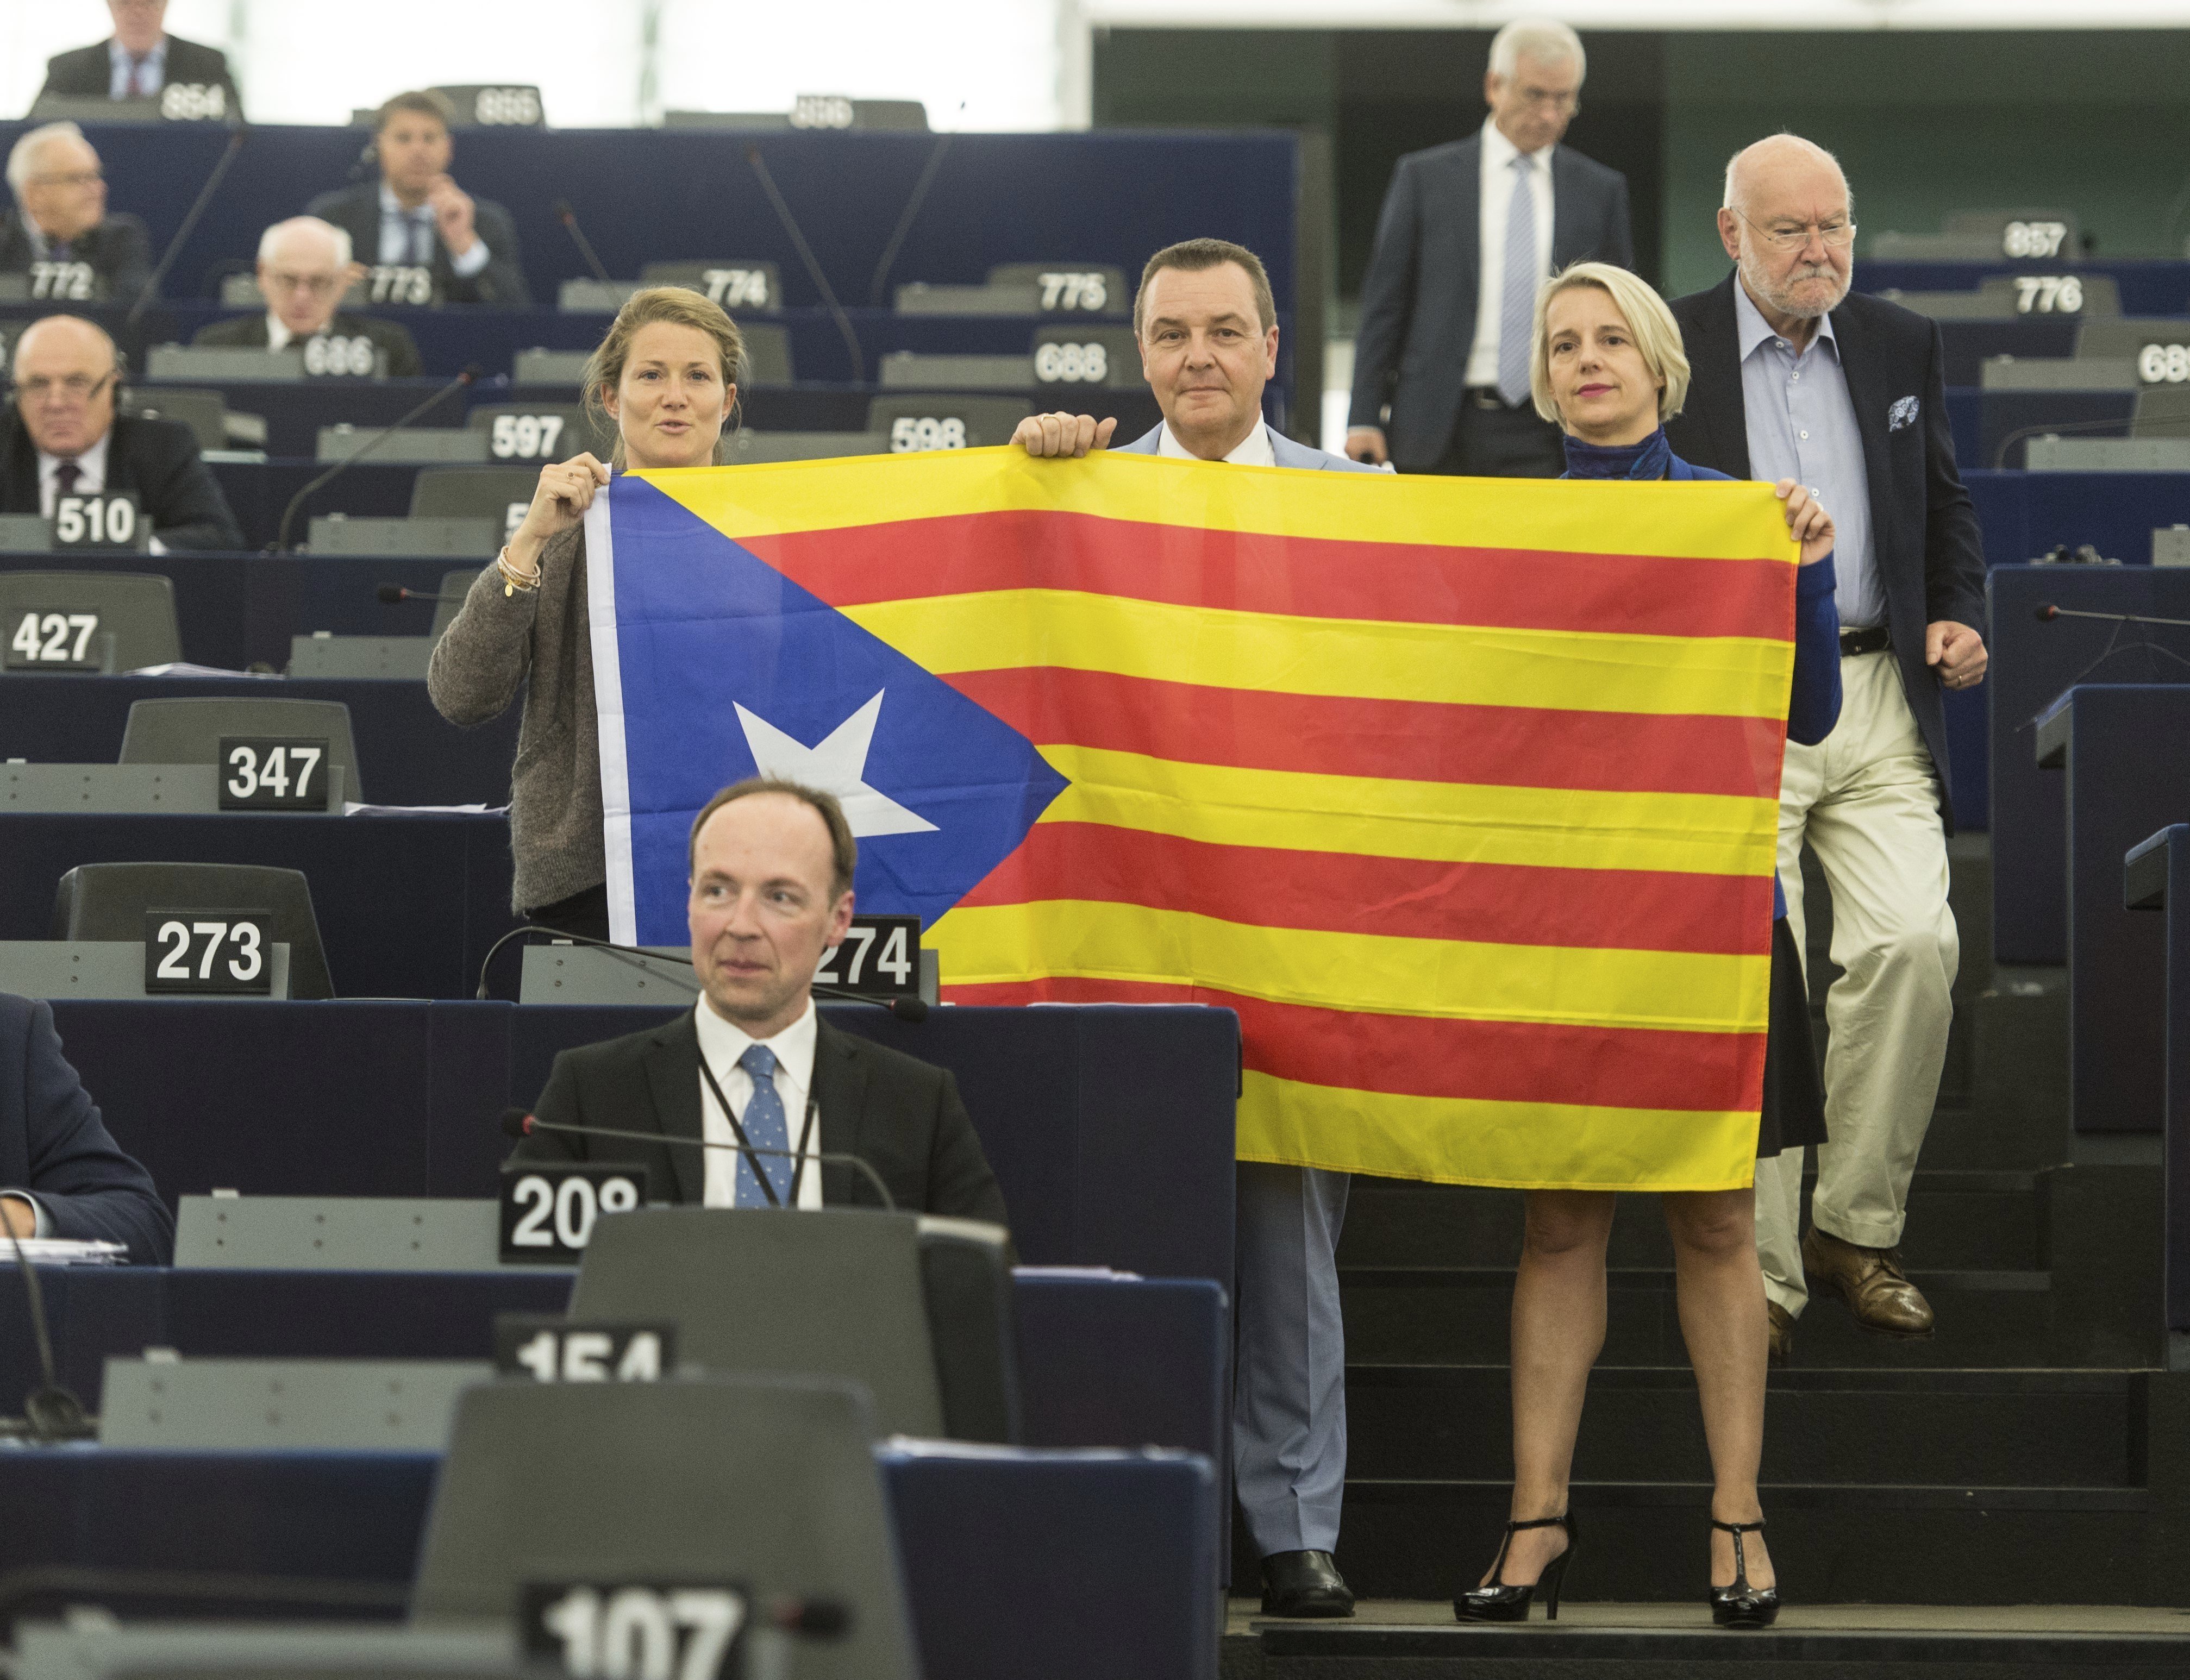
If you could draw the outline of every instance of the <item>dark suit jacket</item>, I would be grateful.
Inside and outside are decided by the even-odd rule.
[[[88,99],[110,97],[112,71],[108,41],[58,54],[48,60],[47,78],[39,95]],[[240,98],[224,52],[219,49],[169,36],[166,37],[164,84],[220,86],[225,88],[229,114],[239,117],[242,115]]]
[[[1401,157],[1382,207],[1361,295],[1350,425],[1383,427],[1392,459],[1403,468],[1432,468],[1444,453],[1456,421],[1476,330],[1479,290],[1482,142],[1480,132],[1463,139]],[[1554,201],[1552,268],[1591,259],[1633,266],[1629,195],[1624,175],[1563,145],[1553,149],[1551,162]]]
[[[507,308],[530,308],[530,297],[524,275],[513,220],[506,208],[487,199],[474,199],[474,228],[491,253],[487,265],[468,279],[457,276],[437,236],[432,266],[437,296],[448,302],[490,304]],[[382,224],[379,179],[372,179],[340,190],[324,194],[312,200],[306,212],[349,231],[355,259],[371,267],[378,262]]]
[[[149,237],[145,225],[136,216],[111,213],[105,220],[71,243],[67,259],[88,264],[105,287],[106,298],[123,303],[133,303],[152,269]],[[26,275],[39,257],[19,208],[11,207],[0,218],[0,272]]]
[[[882,1177],[900,1210],[1007,1223],[1002,1198],[950,1072],[832,1027],[818,1021],[812,1095],[818,1107],[820,1150],[860,1155]],[[534,1111],[542,1121],[653,1132],[697,1140],[703,1136],[697,1033],[689,1010],[656,1028],[559,1053]],[[639,1161],[650,1166],[655,1197],[696,1205],[703,1200],[704,1151],[541,1132],[520,1142],[512,1159]],[[879,1206],[871,1184],[852,1167],[831,1164],[820,1167],[824,1205]]]
[[[23,1192],[42,1205],[54,1237],[123,1242],[138,1264],[167,1265],[173,1257],[173,1219],[144,1169],[116,1145],[73,1067],[65,1059],[48,1003],[0,992],[0,1188]]]
[[[120,415],[114,421],[108,449],[106,488],[135,491],[155,534],[170,549],[241,550],[244,539],[217,481],[201,459],[195,434],[182,423]],[[17,409],[10,405],[0,426],[0,512],[37,514],[41,506],[36,451]]]
[[[1983,540],[1971,498],[1959,475],[1945,401],[1942,335],[1932,320],[1867,293],[1852,292],[1830,315],[1864,446],[1874,549],[1886,599],[1890,635],[1909,702],[1939,776],[1942,815],[1950,834],[1953,827],[1943,701],[1938,676],[1924,660],[1926,625],[1950,619],[1983,631],[1986,625]],[[1683,411],[1666,426],[1676,454],[1739,478],[1751,478],[1733,290],[1738,279],[1731,273],[1718,287],[1673,300],[1693,378]],[[1896,406],[1914,404],[1915,412],[1896,427],[1892,421]]]
[[[388,377],[415,377],[422,372],[422,360],[411,335],[399,323],[346,313],[337,313],[326,332],[334,337],[366,337],[386,353]],[[196,332],[192,345],[265,349],[269,340],[267,315],[263,310],[249,315],[239,316],[207,325]]]

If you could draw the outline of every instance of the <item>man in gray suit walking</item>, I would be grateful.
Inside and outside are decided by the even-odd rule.
[[[1529,355],[1535,292],[1548,275],[1581,259],[1634,264],[1625,177],[1559,144],[1578,108],[1586,60],[1578,36],[1563,23],[1520,19],[1494,37],[1484,90],[1490,114],[1477,135],[1402,157],[1387,195],[1361,295],[1347,454],[1359,461],[1394,463],[1401,471],[1499,476],[1556,476],[1564,470],[1559,433],[1535,415],[1529,393]]]
[[[1335,1563],[1346,1461],[1343,1332],[1335,1256],[1351,1179],[1348,1173],[1244,1161],[1238,1165],[1235,1251],[1236,1377],[1233,1426],[1234,1488],[1250,1534],[1262,1559],[1264,1614],[1294,1616],[1350,1616],[1354,1600]],[[1254,253],[1225,241],[1202,239],[1171,246],[1149,260],[1135,301],[1134,324],[1144,371],[1164,420],[1121,451],[1266,467],[1362,471],[1370,468],[1291,440],[1262,418],[1262,389],[1276,370],[1279,331],[1268,273]],[[1024,420],[1013,438],[1035,456],[1079,456],[1109,446],[1116,420],[1055,412]]]

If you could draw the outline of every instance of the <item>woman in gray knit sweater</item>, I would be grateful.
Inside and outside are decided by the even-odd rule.
[[[609,938],[601,780],[588,620],[583,515],[612,468],[585,452],[543,469],[526,516],[494,564],[479,576],[431,656],[427,684],[436,708],[452,723],[472,727],[499,716],[525,690],[513,778],[510,822],[514,864],[513,908],[528,921],[585,937]],[[614,469],[705,466],[717,460],[735,402],[742,337],[724,311],[698,292],[663,287],[635,292],[620,311],[583,375],[584,401],[616,425]]]

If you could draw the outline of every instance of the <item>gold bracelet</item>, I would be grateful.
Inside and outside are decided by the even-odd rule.
[[[514,569],[510,563],[508,546],[504,545],[496,556],[496,568],[503,579],[505,599],[512,598],[518,591],[534,592],[541,587],[543,574],[537,569],[528,576]]]

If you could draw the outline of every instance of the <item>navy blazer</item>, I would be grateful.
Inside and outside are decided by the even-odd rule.
[[[436,230],[431,269],[437,296],[445,302],[488,304],[511,309],[530,308],[531,299],[523,271],[513,219],[505,207],[491,201],[475,197],[474,217],[476,234],[491,253],[486,265],[469,278],[457,275]],[[306,213],[345,230],[351,236],[354,258],[371,267],[377,264],[383,221],[379,179],[376,176],[352,186],[316,196],[308,205]]]
[[[134,490],[154,533],[171,550],[235,551],[245,547],[242,536],[218,481],[201,459],[195,434],[183,423],[119,414],[113,422],[108,446],[105,487],[112,491]],[[11,405],[0,419],[0,513],[37,514],[42,502],[36,450],[18,409]]]
[[[1383,428],[1391,458],[1404,471],[1433,468],[1448,447],[1463,399],[1467,366],[1475,338],[1479,289],[1482,141],[1479,131],[1466,139],[1401,157],[1385,200],[1361,293],[1349,424]],[[1629,196],[1625,175],[1563,145],[1553,148],[1551,162],[1554,201],[1553,271],[1585,259],[1634,266]]]
[[[1926,626],[1950,619],[1983,632],[1987,625],[1982,536],[1970,495],[1959,476],[1944,396],[1943,342],[1936,322],[1884,299],[1853,292],[1830,315],[1864,451],[1875,551],[1887,603],[1887,626],[1910,708],[1937,769],[1943,822],[1954,831],[1943,711],[1938,673],[1924,662]],[[1738,478],[1751,478],[1733,291],[1738,279],[1731,273],[1717,287],[1672,300],[1693,373],[1684,411],[1666,426],[1675,453]]]
[[[173,1218],[145,1171],[116,1145],[74,1068],[65,1059],[49,1004],[0,991],[0,1189],[28,1195],[44,1209],[52,1236],[126,1243],[133,1263],[168,1265],[173,1248]]]

